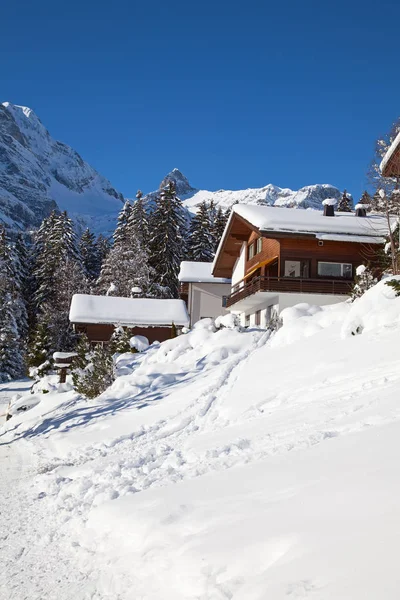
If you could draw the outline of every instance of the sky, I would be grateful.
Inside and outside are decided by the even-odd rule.
[[[131,198],[139,188],[146,192],[156,189],[164,176],[177,166],[195,187],[212,190],[260,187],[269,183],[294,189],[316,183],[329,183],[350,191],[357,200],[366,185],[366,175],[377,137],[387,132],[400,113],[399,49],[397,44],[400,2],[339,0],[333,3],[307,0],[288,0],[278,3],[267,0],[185,2],[181,0],[142,2],[131,1],[71,0],[66,3],[21,0],[1,4],[1,56],[0,100],[32,107],[54,138],[69,144],[126,196]]]

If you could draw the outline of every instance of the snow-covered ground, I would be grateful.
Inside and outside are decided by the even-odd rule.
[[[353,304],[341,304],[320,308],[303,305],[284,311],[284,326],[274,335],[258,329],[213,331],[210,321],[203,321],[193,332],[151,348],[141,355],[121,355],[118,365],[119,377],[110,389],[94,401],[80,400],[73,391],[38,395],[40,402],[31,410],[8,421],[0,436],[0,459],[2,463],[1,548],[2,560],[0,596],[8,599],[145,600],[251,600],[308,598],[318,600],[398,599],[400,579],[396,558],[400,527],[398,460],[400,448],[400,344],[400,299],[382,282]]]

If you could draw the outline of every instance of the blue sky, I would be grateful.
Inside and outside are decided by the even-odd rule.
[[[397,45],[400,4],[396,2],[342,1],[328,2],[291,0],[284,2],[207,0],[197,3],[179,1],[155,2],[71,0],[67,3],[22,1],[2,3],[0,100],[32,107],[54,137],[71,145],[129,198],[139,188],[146,192],[156,188],[166,173],[177,166],[194,186],[209,189],[257,187],[271,183],[291,189],[314,183],[331,183],[358,196],[365,187],[365,174],[372,156],[376,137],[388,130],[400,112],[399,50]]]

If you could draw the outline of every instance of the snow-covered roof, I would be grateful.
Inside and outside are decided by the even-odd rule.
[[[213,263],[205,262],[183,261],[180,266],[180,271],[178,277],[180,282],[184,283],[187,282],[212,283],[231,283],[230,279],[214,277],[212,274]]]
[[[381,215],[369,215],[365,217],[357,217],[354,213],[336,212],[334,217],[324,216],[322,211],[272,207],[243,205],[238,204],[233,207],[233,212],[243,218],[261,231],[313,234],[338,234],[351,236],[356,238],[348,241],[360,241],[356,236],[372,238],[387,236],[388,232],[386,218]],[[393,217],[393,225],[397,219]],[[362,243],[368,243],[363,239]]]
[[[384,156],[380,164],[380,171],[383,172],[388,164],[394,153],[399,149],[400,145],[400,130],[399,132],[393,141],[391,145]]]
[[[76,294],[72,297],[69,318],[72,323],[85,323],[108,324],[130,326],[171,326],[172,322],[179,326],[188,326],[190,321],[185,302],[179,299],[128,298],[108,296],[100,296],[81,294]]]

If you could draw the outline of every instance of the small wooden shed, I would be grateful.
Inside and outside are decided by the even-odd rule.
[[[132,335],[141,335],[146,337],[150,343],[157,341],[163,342],[171,337],[173,324],[179,330],[188,326],[190,321],[185,302],[179,299],[128,298],[109,296],[100,296],[81,294],[75,294],[71,302],[69,318],[76,331],[85,333],[91,343],[107,344],[117,326],[127,327],[132,330]]]

